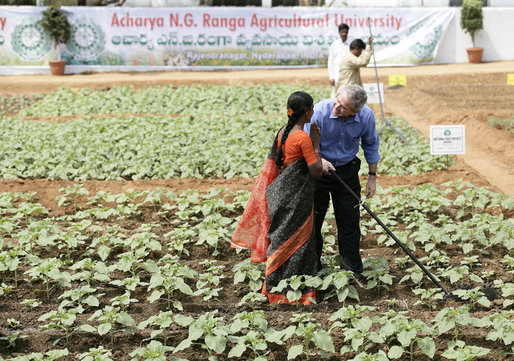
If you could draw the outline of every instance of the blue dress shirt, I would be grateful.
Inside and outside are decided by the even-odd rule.
[[[311,119],[311,123],[305,123],[304,130],[310,135],[310,124],[314,122],[319,125],[321,136],[320,147],[320,151],[323,158],[329,161],[336,167],[346,164],[355,158],[359,150],[359,141],[361,144],[367,164],[377,163],[381,157],[378,152],[379,144],[379,139],[375,124],[375,119],[373,111],[369,107],[365,106],[356,115],[351,117],[345,121],[341,118],[337,117],[332,114],[334,99],[324,99],[314,105],[314,113]]]

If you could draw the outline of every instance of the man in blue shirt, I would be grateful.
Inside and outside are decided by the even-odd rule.
[[[317,245],[317,257],[321,257],[323,245],[321,230],[329,203],[331,195],[337,225],[338,245],[342,266],[346,269],[353,271],[356,277],[360,277],[363,270],[362,260],[360,256],[360,210],[357,199],[332,175],[325,175],[332,169],[356,194],[360,194],[361,190],[358,174],[361,162],[357,155],[360,143],[364,152],[364,156],[369,166],[369,175],[365,194],[368,199],[375,194],[377,164],[380,159],[378,134],[376,130],[374,113],[365,104],[367,100],[367,94],[361,86],[353,84],[345,87],[335,98],[322,100],[314,105],[314,114],[310,120],[319,126],[321,134],[320,150],[325,174],[317,181],[314,195],[315,231]],[[307,123],[303,129],[309,133],[311,123]]]

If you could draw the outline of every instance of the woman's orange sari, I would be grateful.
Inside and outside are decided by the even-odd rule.
[[[313,228],[313,180],[309,173],[306,162],[303,158],[295,162],[280,173],[271,154],[267,159],[255,184],[247,206],[232,238],[232,246],[251,249],[251,262],[266,262],[266,277],[262,292],[266,295],[271,303],[290,303],[285,296],[287,289],[273,294],[270,290],[282,280],[295,275],[316,275],[317,261]],[[302,304],[311,304],[310,298],[315,298],[315,290],[311,288],[304,291],[302,297],[298,302]]]

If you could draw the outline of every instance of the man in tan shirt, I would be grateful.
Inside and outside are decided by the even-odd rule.
[[[363,85],[360,76],[360,67],[365,67],[369,63],[372,52],[372,37],[369,37],[367,45],[360,39],[353,40],[350,45],[350,51],[343,56],[339,68],[339,79],[336,86],[336,94],[339,94],[340,90],[347,85],[354,84]]]

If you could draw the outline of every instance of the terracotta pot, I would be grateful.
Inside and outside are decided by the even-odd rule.
[[[467,48],[468,59],[470,63],[481,63],[482,61],[483,48]]]
[[[50,70],[52,75],[63,75],[64,73],[66,62],[65,60],[51,60],[50,62],[49,60]]]

